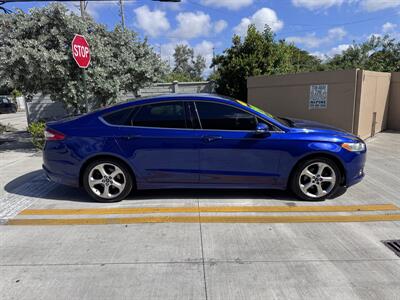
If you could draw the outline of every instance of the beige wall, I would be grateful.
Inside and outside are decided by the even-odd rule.
[[[361,138],[367,138],[373,136],[374,134],[386,129],[389,98],[389,93],[391,77],[390,73],[375,72],[367,71],[360,71],[359,76],[359,82],[361,82],[361,90],[359,89],[357,100],[356,109],[355,128],[354,132],[358,134]]]
[[[388,119],[387,128],[393,130],[399,130],[400,132],[400,73],[392,73],[391,85],[390,90],[390,97],[388,115]]]
[[[353,132],[354,128],[354,118],[356,99],[357,74],[359,70],[348,70],[346,71],[337,71],[305,73],[275,76],[260,76],[248,78],[248,102],[276,115],[313,120],[338,127],[348,131]],[[326,109],[309,109],[310,85],[328,84],[328,100]]]
[[[365,139],[383,130],[388,129],[400,130],[400,73],[386,73],[357,70],[318,72],[273,76],[261,76],[248,78],[248,102],[276,115],[312,120],[335,126],[356,134]],[[328,85],[327,108],[309,109],[310,86],[324,84]]]

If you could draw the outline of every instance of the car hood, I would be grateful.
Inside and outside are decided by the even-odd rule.
[[[291,122],[292,127],[298,130],[305,130],[308,132],[316,133],[320,133],[343,137],[353,139],[360,140],[357,136],[351,133],[339,128],[329,125],[324,124],[314,121],[300,119],[292,118],[284,118]]]
[[[310,129],[314,129],[331,130],[340,132],[345,133],[349,133],[344,130],[333,126],[321,123],[314,121],[300,119],[292,118],[285,118],[287,119],[291,122],[293,126],[297,128]]]

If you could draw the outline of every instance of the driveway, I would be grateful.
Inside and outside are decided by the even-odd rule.
[[[380,241],[400,239],[400,134],[386,132],[368,140],[369,151],[365,179],[337,198],[321,202],[302,202],[285,192],[240,190],[236,191],[191,190],[187,191],[150,191],[133,193],[127,200],[114,204],[93,203],[82,191],[47,182],[40,168],[42,158],[34,153],[24,153],[18,161],[15,153],[5,152],[1,154],[12,170],[3,177],[3,195],[0,201],[0,216],[2,220],[0,240],[0,294],[2,299],[122,299],[126,298],[151,299],[397,299],[400,292],[400,258]]]
[[[27,120],[26,113],[23,111],[20,112],[7,114],[0,114],[0,124],[7,125],[8,125],[13,128],[17,131],[25,131],[27,127]]]
[[[40,166],[39,159],[32,159],[33,156],[39,158],[41,157],[40,153],[37,153],[32,145],[29,133],[26,131],[27,127],[26,112],[16,112],[18,113],[4,114],[0,114],[0,124],[1,124],[7,127],[7,132],[0,133],[0,198],[6,193],[4,187],[9,181],[32,171],[37,170]]]

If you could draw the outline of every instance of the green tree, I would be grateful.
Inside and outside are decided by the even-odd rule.
[[[186,74],[190,75],[191,70],[192,68],[191,61],[193,60],[194,54],[194,50],[186,45],[177,45],[175,48],[173,56],[174,58],[175,63],[175,67],[173,68],[173,72]]]
[[[396,72],[400,71],[400,42],[399,42],[387,35],[382,37],[373,36],[365,42],[358,44],[354,44],[340,54],[336,55],[326,63],[326,67],[331,70],[346,69],[352,69],[357,68],[374,71],[385,72]]]
[[[118,26],[111,32],[104,26],[97,23],[89,17],[84,20],[80,17],[68,11],[65,6],[58,4],[52,4],[43,8],[35,8],[26,13],[20,10],[13,14],[0,14],[0,86],[7,86],[18,89],[26,95],[40,93],[50,96],[53,100],[62,102],[72,111],[82,110],[84,102],[83,96],[82,73],[72,58],[71,43],[74,34],[83,34],[87,39],[91,48],[91,64],[87,71],[88,76],[87,85],[89,99],[93,106],[109,104],[115,102],[121,92],[135,92],[140,88],[159,79],[164,74],[166,66],[148,44],[146,40],[141,42],[136,34],[128,29],[124,31]]]
[[[202,80],[202,74],[206,67],[206,62],[204,56],[198,55],[195,57],[193,49],[186,45],[176,45],[174,52],[174,61],[175,65],[173,69],[168,73],[164,79],[166,81],[178,81],[183,82],[194,81],[198,81]]]
[[[202,76],[202,74],[206,67],[206,61],[204,57],[200,55],[197,55],[192,64],[191,77],[192,78],[196,81],[199,81],[203,79]]]
[[[232,46],[224,51],[222,55],[218,55],[213,61],[212,68],[214,65],[217,69],[217,74],[213,74],[217,84],[217,92],[223,94],[245,100],[247,100],[247,79],[249,76],[283,74],[310,70],[311,65],[313,69],[320,65],[320,61],[316,58],[297,48],[294,45],[288,44],[284,41],[276,41],[275,36],[268,26],[265,28],[264,32],[259,32],[254,25],[250,25],[248,29],[247,34],[243,41],[239,36],[235,35],[232,40]]]
[[[324,66],[322,65],[322,61],[318,58],[312,55],[311,55],[306,51],[298,48],[292,44],[289,47],[290,55],[291,59],[291,63],[296,72],[305,72],[320,71],[324,70]]]

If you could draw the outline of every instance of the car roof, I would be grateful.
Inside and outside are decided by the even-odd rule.
[[[216,94],[198,93],[185,94],[177,93],[173,93],[169,94],[165,94],[148,96],[144,97],[127,99],[126,101],[118,103],[108,107],[95,110],[87,115],[100,115],[106,113],[110,113],[117,110],[127,108],[133,105],[142,105],[157,102],[169,101],[174,100],[205,100],[225,102],[231,102],[237,105],[234,99]]]
[[[171,93],[173,94],[165,94],[149,96],[136,98],[127,99],[126,101],[115,104],[106,108],[103,108],[93,111],[93,113],[102,113],[106,112],[106,113],[125,108],[129,107],[133,105],[140,105],[147,104],[155,102],[159,102],[175,100],[208,100],[212,101],[213,100],[229,102],[235,102],[234,99],[230,99],[227,97],[216,94],[199,93],[185,94]]]

